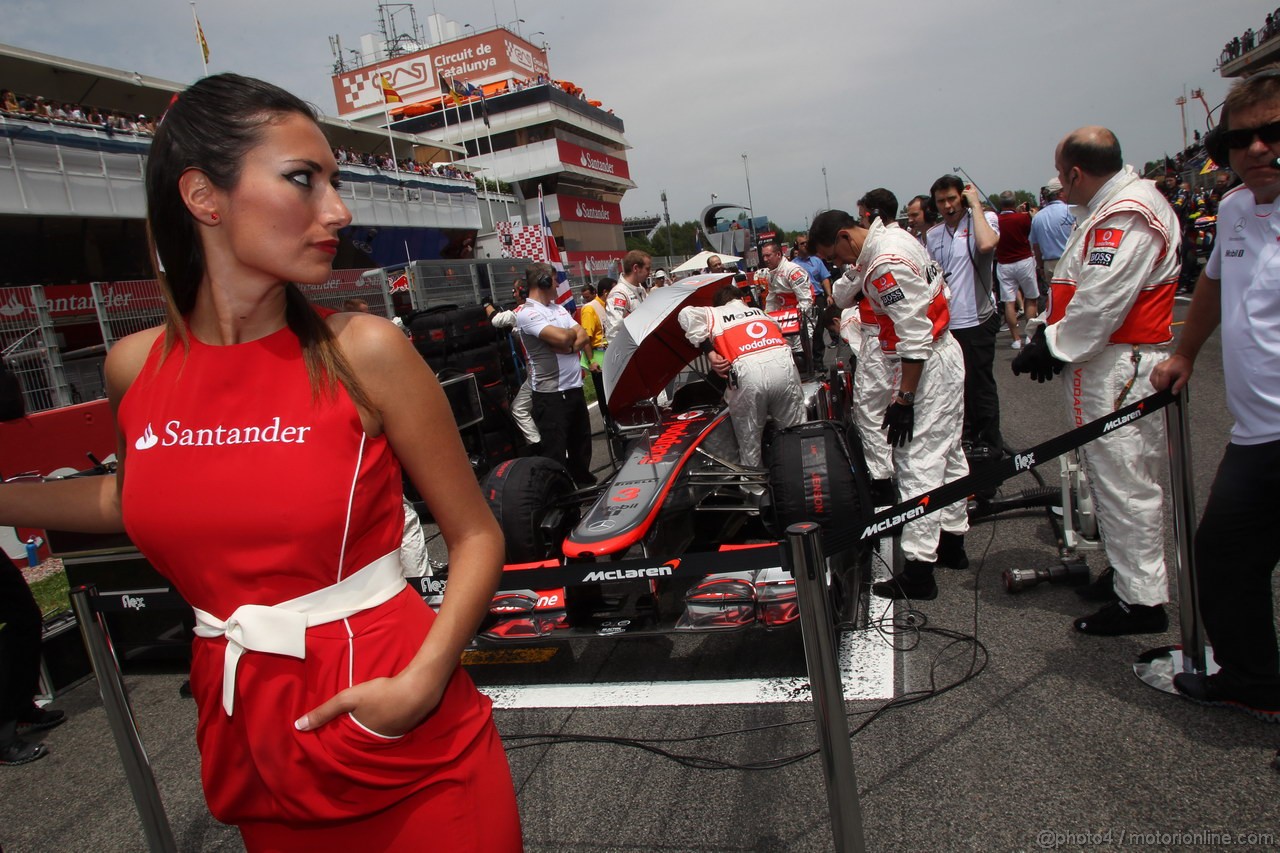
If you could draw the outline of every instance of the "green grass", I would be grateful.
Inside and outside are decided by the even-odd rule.
[[[30,588],[41,611],[46,616],[70,610],[68,591],[69,587],[65,572],[58,572],[31,584]]]

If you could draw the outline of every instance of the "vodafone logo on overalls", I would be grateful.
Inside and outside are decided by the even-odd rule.
[[[756,321],[751,323],[746,327],[745,331],[747,335],[754,339],[758,339],[763,337],[768,334],[768,327],[764,322]]]

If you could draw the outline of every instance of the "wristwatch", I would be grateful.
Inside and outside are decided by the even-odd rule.
[[[914,399],[915,395],[914,392],[899,391],[896,398],[898,402],[909,406],[914,404]]]

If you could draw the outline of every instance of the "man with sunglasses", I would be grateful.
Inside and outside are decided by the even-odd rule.
[[[1204,625],[1220,671],[1212,675],[1177,673],[1173,685],[1184,696],[1205,704],[1233,708],[1268,722],[1280,722],[1280,661],[1272,605],[1272,575],[1280,558],[1280,540],[1269,529],[1280,514],[1280,258],[1275,251],[1280,242],[1280,162],[1280,71],[1268,71],[1238,82],[1227,96],[1218,128],[1205,142],[1216,162],[1228,164],[1244,184],[1224,196],[1219,208],[1219,237],[1197,282],[1176,353],[1158,367],[1151,378],[1155,387],[1179,390],[1188,382],[1196,355],[1219,324],[1229,331],[1220,337],[1227,404],[1235,423],[1195,537],[1198,595]]]
[[[1172,335],[1172,309],[1179,272],[1180,233],[1176,214],[1155,185],[1124,165],[1119,142],[1111,131],[1101,127],[1083,127],[1066,136],[1057,146],[1055,162],[1064,200],[1073,206],[1078,223],[1053,274],[1047,324],[1028,323],[1031,340],[1014,360],[1013,369],[1044,383],[1066,367],[1066,402],[1073,425],[1079,426],[1154,393],[1150,378],[1155,366],[1166,359]],[[1109,567],[1094,584],[1079,591],[1085,599],[1106,603],[1097,613],[1073,621],[1081,633],[1109,636],[1164,632],[1169,626],[1164,606],[1168,601],[1163,528],[1163,496],[1159,472],[1166,453],[1161,420],[1147,417],[1113,431],[1084,448],[1083,454],[1092,487]]]

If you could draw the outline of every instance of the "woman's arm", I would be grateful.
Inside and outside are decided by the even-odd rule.
[[[120,496],[123,483],[126,446],[117,428],[117,474],[46,482],[21,482],[0,485],[0,525],[96,533],[123,533]],[[104,366],[109,403],[114,417],[124,396],[138,374],[160,330],[150,329],[124,338],[111,348]]]
[[[354,713],[363,724],[382,734],[399,735],[413,728],[436,706],[448,681],[488,609],[502,571],[504,548],[501,532],[482,495],[463,448],[450,406],[435,376],[406,338],[392,324],[371,315],[355,314],[332,319],[341,346],[376,411],[367,413],[366,428],[371,434],[385,433],[395,454],[429,507],[448,547],[449,579],[442,606],[429,634],[410,664],[393,678],[373,680],[341,692],[297,721],[298,729],[316,728],[342,713]]]

